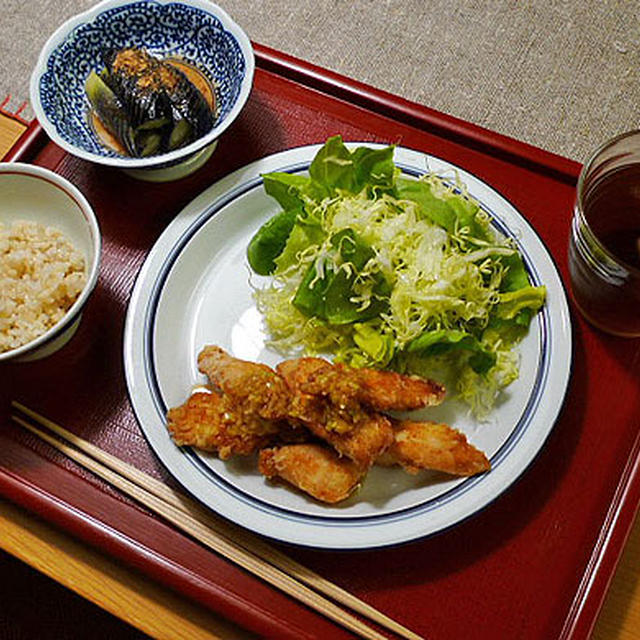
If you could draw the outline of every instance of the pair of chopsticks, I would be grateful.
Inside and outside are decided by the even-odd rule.
[[[12,407],[36,423],[54,433],[66,443],[43,431],[19,415],[11,415],[13,420],[72,459],[219,554],[330,619],[364,638],[375,640],[387,640],[384,636],[341,607],[336,602],[408,640],[420,640],[421,637],[364,602],[243,530],[216,518],[198,503],[179,492],[173,490],[152,477],[85,440],[16,401],[12,401]]]

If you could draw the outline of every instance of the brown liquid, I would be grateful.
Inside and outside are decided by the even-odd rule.
[[[569,261],[574,299],[585,316],[595,325],[611,333],[624,336],[640,336],[640,164],[633,164],[603,176],[599,181],[588,187],[583,198],[583,212],[592,234],[615,260],[602,253],[585,228],[574,220],[569,251]]]
[[[189,63],[177,58],[168,58],[164,61],[172,65],[186,75],[187,77],[201,93],[215,115],[216,105],[215,93],[212,85],[202,72]],[[121,155],[129,155],[116,137],[111,134],[94,111],[90,111],[90,121],[96,135],[105,146],[115,151]]]
[[[640,164],[634,164],[606,175],[591,188],[584,199],[584,215],[593,233],[609,252],[627,265],[640,269]]]
[[[177,58],[168,58],[164,60],[184,73],[187,77],[201,93],[213,112],[215,113],[216,107],[215,93],[211,83],[201,71],[189,63]]]

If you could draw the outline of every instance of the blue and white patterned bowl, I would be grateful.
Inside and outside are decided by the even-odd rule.
[[[91,9],[68,20],[46,41],[31,78],[30,95],[36,117],[54,142],[72,154],[94,162],[127,170],[161,169],[185,162],[193,164],[193,158],[211,148],[238,115],[246,102],[251,89],[255,64],[251,44],[246,34],[222,9],[207,0],[176,1],[172,0],[104,0]],[[100,71],[104,66],[102,56],[107,49],[137,45],[160,57],[179,57],[192,64],[204,74],[213,85],[217,103],[217,118],[214,126],[208,134],[180,149],[147,158],[125,157],[104,146],[97,137],[89,121],[89,104],[85,92],[85,81],[91,70]]]

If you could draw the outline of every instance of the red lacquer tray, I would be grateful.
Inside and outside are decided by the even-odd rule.
[[[395,97],[256,45],[257,67],[254,90],[247,107],[221,141],[211,161],[197,173],[179,182],[155,185],[136,182],[120,172],[95,166],[66,154],[47,139],[37,125],[32,126],[8,157],[49,167],[76,183],[96,209],[105,241],[100,281],[73,341],[45,361],[0,367],[0,492],[8,498],[211,609],[264,636],[279,638],[350,637],[346,631],[211,553],[21,431],[9,421],[9,401],[14,397],[118,456],[170,484],[175,483],[150,451],[132,412],[123,376],[122,335],[128,299],[140,266],[157,237],[182,208],[212,182],[255,159],[291,147],[323,141],[338,132],[347,140],[391,142],[437,155],[475,174],[509,199],[534,226],[555,259],[566,283],[566,247],[578,164]],[[574,313],[573,372],[564,408],[546,445],[520,481],[481,513],[447,532],[403,546],[374,552],[334,553],[287,547],[284,551],[431,640],[458,638],[586,638],[593,625],[640,500],[639,443],[640,409],[640,342],[609,337],[592,329]]]

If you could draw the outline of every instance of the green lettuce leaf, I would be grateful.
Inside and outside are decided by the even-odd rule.
[[[497,318],[510,320],[516,317],[522,310],[526,309],[534,313],[538,311],[544,304],[546,296],[546,287],[542,286],[535,287],[531,286],[527,286],[516,290],[499,294],[499,301],[494,310],[495,315]]]
[[[485,373],[495,364],[496,356],[492,351],[484,347],[478,339],[473,335],[464,331],[443,329],[425,332],[405,346],[408,353],[418,353],[425,357],[441,355],[453,351],[462,350],[472,352],[467,364],[477,373]]]
[[[282,172],[273,172],[262,176],[265,192],[276,200],[285,210],[290,209],[303,209],[305,202],[305,197],[313,192],[311,179],[307,176]]]
[[[498,260],[505,268],[505,272],[500,287],[500,292],[512,292],[530,286],[530,282],[523,260],[519,253],[515,252],[509,256],[501,256]]]
[[[393,162],[394,147],[390,146],[379,149],[360,147],[351,152],[343,143],[341,136],[335,136],[328,139],[312,161],[309,171],[311,179],[318,187],[323,188],[326,195],[331,196],[338,190],[354,194],[358,193],[366,187],[377,187],[392,188],[395,171],[395,166]]]
[[[276,269],[276,259],[281,253],[285,247],[298,215],[298,209],[283,210],[265,222],[251,240],[247,249],[247,257],[252,270],[261,275],[268,275]]]
[[[501,342],[507,345],[513,345],[523,338],[528,332],[532,318],[543,307],[546,296],[546,287],[536,287],[526,286],[516,291],[499,294],[500,301],[494,308],[486,328],[483,333],[483,341],[493,344]]]
[[[361,364],[370,366],[373,364],[379,367],[386,367],[392,359],[394,354],[394,343],[393,339],[390,335],[381,333],[369,324],[361,323],[355,323],[354,328],[353,339],[356,344],[368,358]]]
[[[388,305],[389,286],[383,276],[378,273],[372,275],[372,292],[367,305],[358,300],[356,284],[361,272],[374,253],[370,246],[357,234],[351,229],[344,229],[330,238],[333,254],[320,258],[309,267],[293,299],[294,306],[307,315],[314,315],[334,325],[347,324],[376,317],[385,310]],[[323,260],[323,270],[318,270],[318,260]]]
[[[301,220],[299,215],[287,239],[284,247],[280,254],[274,259],[275,267],[275,272],[282,273],[287,269],[298,264],[300,259],[299,257],[310,245],[321,244],[324,238],[324,233],[318,225],[308,224]]]
[[[398,177],[395,186],[397,198],[410,200],[416,202],[419,206],[423,216],[446,230],[451,234],[457,233],[459,229],[465,228],[469,230],[469,236],[481,240],[488,240],[487,229],[477,220],[476,216],[480,206],[459,194],[454,193],[445,199],[439,197],[434,194],[432,185],[425,181],[413,180],[408,178]]]

